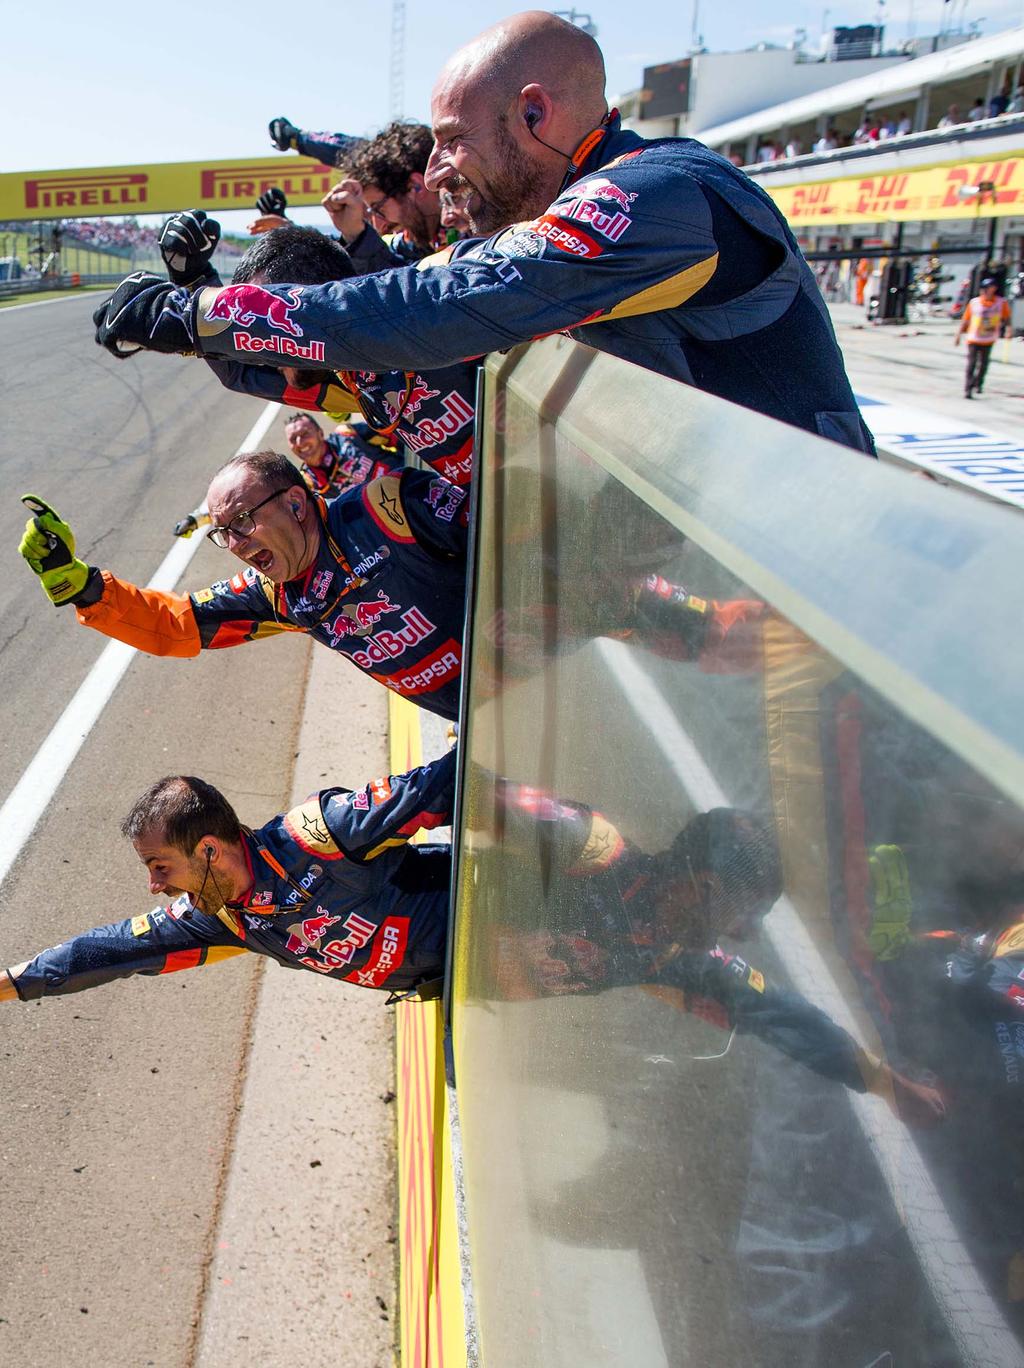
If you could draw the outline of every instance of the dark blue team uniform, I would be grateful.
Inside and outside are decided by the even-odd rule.
[[[383,477],[320,506],[325,529],[317,559],[303,577],[277,586],[251,567],[187,597],[132,586],[105,571],[95,571],[75,604],[80,622],[150,654],[187,657],[208,649],[234,646],[284,631],[302,631],[351,660],[357,667],[393,691],[448,719],[457,717],[464,631],[467,530],[466,490],[431,472],[410,469]]]
[[[450,853],[447,846],[406,845],[416,831],[446,825],[451,819],[455,752],[399,777],[383,777],[358,790],[326,789],[255,831],[243,830],[243,846],[253,879],[239,902],[225,904],[216,916],[194,910],[189,894],[145,915],[94,929],[37,955],[12,982],[22,1000],[75,992],[136,974],[157,975],[205,965],[245,951],[266,955],[288,968],[303,968],[361,986],[402,992],[439,979],[443,972],[449,900]]]
[[[577,176],[538,219],[509,227],[486,240],[466,240],[451,247],[447,261],[288,291],[288,331],[321,349],[330,369],[410,370],[442,367],[557,331],[651,369],[800,427],[866,451],[874,449],[854,400],[826,307],[785,219],[763,190],[731,164],[693,139],[646,140],[620,127],[615,114]],[[212,289],[165,306],[178,317],[191,307],[187,324],[200,355],[238,358],[236,331],[206,321],[217,295]],[[259,338],[274,337],[275,323],[260,317],[248,329]],[[159,325],[149,331],[150,344],[158,343]],[[283,294],[287,286],[267,286],[270,293]]]

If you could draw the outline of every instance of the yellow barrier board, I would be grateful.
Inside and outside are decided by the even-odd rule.
[[[1024,148],[995,159],[971,159],[911,168],[905,171],[868,174],[772,188],[769,177],[759,181],[793,227],[905,221],[959,220],[1024,215]]]
[[[229,209],[254,209],[256,197],[272,186],[280,186],[292,206],[317,204],[341,175],[338,169],[290,153],[271,158],[22,172],[0,174],[0,220],[9,221],[167,213],[198,206],[212,213]]]
[[[400,1339],[402,1368],[464,1368],[467,1361],[451,1139],[444,1066],[442,1004],[438,1001],[398,1003],[396,1016],[400,1287]],[[422,763],[422,742],[417,708],[406,700],[392,695],[390,702],[390,765],[395,774]]]

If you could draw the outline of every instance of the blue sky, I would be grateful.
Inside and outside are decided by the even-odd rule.
[[[253,0],[230,7],[180,0],[165,6],[146,0],[103,7],[55,0],[42,12],[22,3],[4,20],[5,67],[0,106],[5,135],[0,153],[0,171],[263,155],[270,149],[265,127],[269,118],[282,113],[300,126],[367,134],[389,120],[390,6],[304,0],[293,8],[280,0]],[[685,56],[690,40],[694,0],[680,4],[592,0],[590,11],[608,64],[610,95],[639,86],[644,65]],[[869,22],[879,14],[878,0],[829,0],[828,8],[799,0],[700,0],[700,27],[709,49],[739,49],[763,39],[785,44],[800,26],[816,41],[827,12],[829,24]],[[468,38],[515,8],[492,0],[407,0],[404,114],[429,120],[430,85],[446,56]],[[941,0],[889,0],[885,7],[889,35],[901,38],[912,20],[918,34],[936,31],[943,8]],[[1024,22],[1024,0],[966,0],[966,15],[988,31]]]

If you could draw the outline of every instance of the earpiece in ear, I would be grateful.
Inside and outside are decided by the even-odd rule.
[[[208,844],[204,848],[204,854],[208,860],[211,860],[215,852],[214,847]]]
[[[291,505],[291,510],[294,516],[298,517],[299,513],[299,505],[293,502]]]
[[[531,132],[541,117],[540,112],[531,108],[526,111],[525,118],[526,125]]]

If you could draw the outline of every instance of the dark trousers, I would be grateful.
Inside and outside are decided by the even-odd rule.
[[[967,365],[965,383],[965,390],[968,395],[974,389],[981,391],[989,363],[993,345],[981,345],[973,343],[967,343]]]

